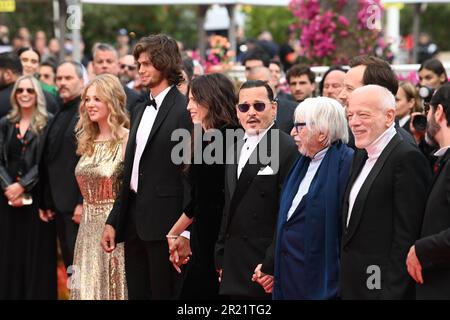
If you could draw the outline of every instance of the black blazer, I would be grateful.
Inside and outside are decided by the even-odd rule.
[[[44,139],[44,151],[40,159],[39,168],[39,177],[40,181],[39,196],[39,207],[42,209],[51,209],[59,212],[70,213],[74,211],[76,205],[82,204],[83,200],[78,184],[75,177],[75,168],[80,157],[76,154],[77,144],[75,133],[75,127],[79,118],[78,109],[80,101],[80,96],[62,106],[50,124]],[[50,141],[48,136],[57,137]]]
[[[123,88],[126,95],[126,108],[130,113],[131,111],[131,109],[138,104],[138,100],[140,99],[140,95],[134,90],[129,88],[125,85],[123,85]]]
[[[279,97],[277,101],[278,105],[276,119],[276,123],[278,128],[283,131],[289,135],[293,127],[294,119],[294,113],[298,103],[285,99],[286,98]]]
[[[274,155],[279,157],[279,171],[272,175],[258,175],[259,171],[267,166],[258,158],[256,164],[247,163],[244,167],[238,180],[237,178],[238,154],[234,164],[227,164],[225,170],[225,203],[219,236],[216,246],[216,267],[223,270],[220,293],[224,295],[270,298],[259,284],[251,281],[252,275],[256,266],[262,262],[264,272],[273,274],[274,250],[274,236],[278,215],[280,191],[285,179],[293,164],[299,156],[297,147],[292,138],[283,132],[272,127],[261,141],[267,141],[268,153],[273,155],[270,142],[276,137],[275,130],[279,132],[279,153]],[[257,154],[261,145],[260,141],[253,154]],[[235,148],[240,152],[241,144],[235,144]]]
[[[42,138],[45,132],[45,129],[43,134],[36,135],[30,131],[27,131],[26,138],[28,141],[28,145],[23,159],[25,163],[26,171],[21,177],[20,184],[25,188],[26,192],[31,192],[38,182],[38,160],[40,157],[42,150],[43,140]],[[12,177],[8,171],[8,166],[10,162],[8,158],[8,149],[14,134],[15,124],[11,122],[5,117],[0,120],[0,185],[3,190],[11,184],[15,182],[15,177]],[[51,117],[50,115],[49,121],[51,121]]]
[[[136,227],[138,236],[145,241],[163,241],[167,233],[178,219],[183,207],[183,166],[172,163],[171,154],[172,150],[180,141],[171,141],[171,135],[174,130],[182,128],[190,130],[191,126],[191,120],[186,108],[186,99],[174,85],[165,97],[155,120],[139,164],[139,180],[138,193],[136,197]],[[130,184],[136,145],[136,134],[147,103],[143,102],[134,108],[129,137],[125,153],[122,187],[115,202],[114,206],[107,220],[107,224],[112,225],[116,230],[116,238],[117,242],[125,241],[125,233],[129,218],[128,210],[130,198]]]
[[[427,186],[431,175],[426,160],[418,148],[407,142],[397,133],[382,152],[376,163],[361,188],[354,204],[348,227],[346,225],[349,206],[349,195],[353,185],[364,165],[367,157],[366,150],[357,150],[352,167],[348,184],[344,198],[343,213],[343,234],[341,256],[340,294],[342,299],[414,299],[414,286],[412,278],[408,275],[405,262],[409,249],[419,235],[425,204]],[[373,265],[378,266],[380,270],[381,289],[370,290],[367,285],[367,281],[374,272],[367,268]]]
[[[442,158],[440,163],[439,170],[435,175],[429,189],[428,200],[427,200],[421,234],[421,239],[417,240],[415,244],[416,254],[423,268],[423,276],[424,284],[416,286],[416,295],[417,299],[450,299],[450,149],[448,149]]]

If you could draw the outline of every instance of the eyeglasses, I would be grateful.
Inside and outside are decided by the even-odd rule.
[[[121,69],[125,69],[126,68],[131,71],[132,71],[136,70],[137,66],[133,65],[130,65],[122,64],[120,65]]]
[[[239,111],[245,113],[249,111],[251,105],[257,112],[263,112],[266,106],[266,103],[262,102],[256,102],[252,104],[248,103],[242,103],[237,105]]]
[[[28,94],[33,94],[35,93],[35,89],[33,88],[17,88],[16,90],[16,94],[20,94],[24,93],[25,90]]]
[[[294,125],[295,128],[297,133],[299,133],[301,131],[302,127],[306,126],[306,123],[304,122],[295,122]]]

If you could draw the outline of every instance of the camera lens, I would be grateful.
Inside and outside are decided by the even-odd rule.
[[[419,114],[421,115],[418,115],[414,116],[412,124],[416,131],[424,132],[426,130],[427,124],[427,120],[426,116]]]
[[[419,95],[424,101],[424,102],[428,102],[430,101],[432,96],[434,92],[434,89],[426,86],[420,86],[418,91]]]

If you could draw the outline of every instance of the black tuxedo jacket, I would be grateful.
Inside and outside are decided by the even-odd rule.
[[[448,149],[444,155],[439,161],[439,167],[438,171],[433,178],[429,191],[421,234],[421,238],[415,244],[416,254],[423,268],[424,285],[417,285],[416,293],[417,299],[450,299],[450,149]]]
[[[342,299],[414,299],[414,287],[412,278],[408,275],[405,262],[410,247],[419,236],[425,204],[427,186],[431,176],[426,160],[418,148],[407,142],[397,133],[382,152],[361,188],[356,198],[352,211],[348,227],[346,226],[349,206],[349,195],[353,185],[364,165],[367,157],[366,151],[358,149],[355,155],[346,192],[344,197],[343,214],[343,232],[341,256],[341,267],[340,294]],[[381,285],[380,289],[369,289],[367,283],[376,284],[375,278],[368,279],[374,274],[370,266],[378,266],[380,271],[379,278]]]
[[[255,164],[246,163],[238,180],[237,173],[239,153],[234,164],[227,164],[225,170],[225,203],[219,236],[216,246],[216,267],[223,270],[220,293],[224,295],[271,298],[264,291],[260,285],[251,281],[252,275],[256,266],[262,262],[264,272],[273,274],[273,270],[264,267],[273,268],[274,252],[274,236],[279,206],[279,195],[284,180],[298,156],[297,147],[291,137],[279,130],[272,127],[263,138],[252,154],[257,154],[265,138],[269,150],[267,154],[279,157],[279,170],[271,175],[264,175],[258,174],[260,170],[265,168],[268,164],[263,164],[259,156]],[[271,141],[276,138],[275,129],[279,135],[278,155],[271,148]],[[236,143],[235,148],[240,154],[240,149]]]
[[[82,204],[83,200],[78,184],[75,177],[75,168],[80,157],[76,154],[77,144],[75,133],[75,127],[79,118],[78,110],[80,101],[80,97],[78,97],[61,106],[59,110],[49,125],[49,127],[45,134],[43,150],[39,165],[39,207],[42,209],[51,209],[60,212],[69,213],[73,212],[77,204]]]
[[[139,173],[138,192],[136,198],[136,228],[138,236],[145,241],[157,241],[166,240],[165,236],[179,217],[183,209],[183,178],[182,165],[177,165],[172,162],[171,155],[173,147],[177,145],[180,141],[171,141],[172,132],[177,129],[184,128],[190,130],[191,126],[191,120],[186,108],[186,99],[174,85],[163,100],[149,136],[139,164]],[[136,145],[136,134],[147,103],[143,102],[135,107],[132,114],[130,134],[125,153],[124,167],[121,191],[119,193],[112,210],[106,222],[116,228],[116,240],[120,242],[124,241],[126,227],[130,220],[128,209],[130,198],[130,184]]]
[[[289,135],[293,127],[294,121],[294,113],[297,105],[297,103],[290,100],[280,97],[277,99],[278,105],[276,119],[276,123],[278,128],[283,131]]]

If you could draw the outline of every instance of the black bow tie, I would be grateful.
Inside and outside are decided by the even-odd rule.
[[[148,106],[152,106],[156,109],[154,110],[157,110],[157,106],[156,101],[155,99],[150,99],[148,102]]]

